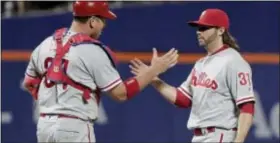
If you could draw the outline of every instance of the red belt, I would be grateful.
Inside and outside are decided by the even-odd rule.
[[[89,119],[87,120],[76,116],[63,114],[53,114],[45,113],[41,113],[40,115],[41,117],[50,116],[57,116],[59,118],[68,118],[77,119],[87,122],[91,122],[92,123],[96,120]]]
[[[194,135],[198,136],[208,133],[215,132],[215,130],[216,128],[219,129],[223,129],[223,128],[215,127],[207,127],[203,129],[201,128],[195,128],[194,131]],[[237,131],[237,128],[233,128],[229,130],[236,131]],[[205,130],[206,132],[207,133],[204,132]]]

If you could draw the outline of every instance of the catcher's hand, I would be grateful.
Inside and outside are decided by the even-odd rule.
[[[38,98],[38,94],[39,86],[41,82],[41,79],[39,78],[34,78],[26,76],[23,82],[23,85],[24,89],[25,89],[32,95],[35,100],[39,99]]]

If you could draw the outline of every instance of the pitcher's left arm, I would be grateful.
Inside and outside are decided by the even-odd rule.
[[[239,109],[240,113],[238,117],[238,126],[237,135],[235,139],[235,142],[244,142],[246,138],[251,126],[253,122],[254,109],[255,99],[253,90],[252,77],[252,73],[250,65],[244,60],[242,59],[238,59],[228,66],[227,73],[227,81],[232,95],[235,101],[236,105]]]

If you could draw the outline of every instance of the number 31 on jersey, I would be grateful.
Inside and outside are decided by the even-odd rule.
[[[247,72],[240,72],[238,73],[239,83],[242,85],[247,85],[251,86],[251,81],[250,74]]]

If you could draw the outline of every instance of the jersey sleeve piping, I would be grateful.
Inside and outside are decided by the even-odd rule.
[[[247,96],[237,99],[236,101],[236,105],[238,105],[248,102],[255,101],[255,99],[253,95],[249,95],[251,96]]]
[[[115,87],[121,83],[122,83],[122,81],[120,77],[119,79],[115,80],[107,85],[108,86],[101,87],[100,89],[105,92]]]
[[[192,99],[192,95],[183,88],[181,87],[176,88],[180,91],[187,97],[191,100]]]
[[[32,78],[36,78],[36,75],[32,75],[27,72],[26,71],[25,75]]]

